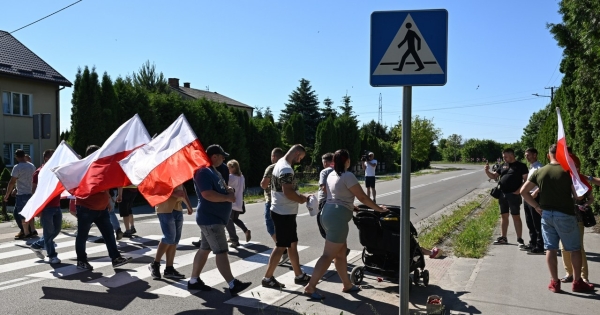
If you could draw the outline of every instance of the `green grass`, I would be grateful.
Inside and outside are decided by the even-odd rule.
[[[469,220],[462,231],[454,236],[452,240],[454,254],[459,257],[478,258],[482,258],[486,253],[495,228],[498,222],[498,201],[492,200],[485,209],[477,214],[473,219]]]
[[[425,248],[431,248],[443,241],[446,238],[465,220],[472,211],[479,207],[481,203],[478,201],[471,201],[459,207],[450,214],[448,215],[444,215],[433,224],[422,230],[419,236],[419,242],[421,246]]]
[[[64,229],[72,228],[74,227],[72,223],[73,222],[68,221],[63,219],[62,221],[61,228]],[[34,224],[36,229],[41,229],[42,227],[41,222],[40,218],[36,219]]]

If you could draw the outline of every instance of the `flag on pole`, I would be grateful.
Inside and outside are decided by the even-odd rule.
[[[81,160],[65,164],[53,169],[53,171],[68,192],[78,198],[86,198],[91,195],[109,189],[131,185],[131,183],[119,165],[118,162],[135,150],[150,141],[150,137],[146,129],[138,115],[137,114],[118,128],[105,142],[102,147],[90,155]]]
[[[577,196],[582,196],[588,191],[588,187],[581,180],[575,164],[568,151],[567,146],[562,120],[560,112],[560,108],[557,107],[556,109],[558,117],[558,136],[556,158],[565,171],[569,171]]]
[[[38,183],[35,192],[26,204],[21,212],[26,221],[29,221],[43,210],[49,202],[65,191],[63,186],[51,170],[56,167],[63,164],[80,160],[77,155],[71,147],[63,140],[56,149],[51,157],[42,167],[38,175]]]
[[[144,146],[133,152],[119,163],[125,173],[151,206],[164,202],[170,197],[175,187],[192,178],[195,171],[204,166],[209,166],[210,162],[203,147],[183,114],[163,132]]]

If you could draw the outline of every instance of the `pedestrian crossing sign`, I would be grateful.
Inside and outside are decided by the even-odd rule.
[[[441,86],[446,84],[447,78],[448,13],[444,8],[434,10],[402,11],[376,11],[371,14],[371,37],[370,84],[375,87],[386,86]]]

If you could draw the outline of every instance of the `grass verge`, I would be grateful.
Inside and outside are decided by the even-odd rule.
[[[441,216],[434,224],[425,227],[421,232],[419,236],[419,242],[421,247],[426,248],[431,248],[441,242],[451,234],[469,215],[473,211],[481,205],[481,201],[472,201],[460,206],[450,214]]]
[[[498,222],[498,204],[497,200],[492,200],[483,210],[478,213],[470,220],[466,223],[464,229],[459,233],[453,236],[452,241],[454,254],[459,257],[476,258],[482,258],[486,254],[492,236]]]
[[[64,229],[72,228],[74,227],[72,223],[73,222],[68,221],[63,219],[62,221],[61,228]],[[37,229],[41,229],[42,227],[40,218],[36,219],[34,224],[36,228]]]

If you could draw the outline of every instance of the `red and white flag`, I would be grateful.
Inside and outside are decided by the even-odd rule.
[[[556,108],[558,119],[558,136],[556,158],[559,163],[560,163],[564,170],[569,172],[576,192],[578,196],[582,196],[588,191],[588,187],[584,184],[580,178],[575,164],[568,151],[562,120],[559,107]]]
[[[51,170],[56,167],[66,163],[74,162],[79,160],[78,156],[70,146],[63,140],[56,149],[52,156],[42,167],[38,175],[38,183],[35,192],[26,204],[20,214],[24,216],[26,221],[30,221],[35,216],[43,210],[50,201],[60,195],[64,190],[63,186]]]
[[[102,147],[90,155],[81,160],[65,164],[53,169],[53,171],[64,186],[67,191],[78,198],[86,198],[91,195],[109,189],[131,185],[131,183],[117,162],[124,158],[132,152],[150,141],[151,139],[144,125],[137,114],[118,128],[105,142]]]
[[[175,188],[193,177],[195,171],[201,167],[211,165],[202,145],[183,114],[164,131],[146,145],[133,152],[119,163],[125,173],[130,179],[133,184],[138,186],[138,190],[145,198],[151,206],[164,202],[170,197]]]

